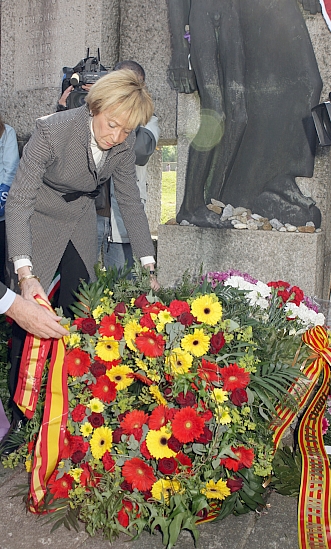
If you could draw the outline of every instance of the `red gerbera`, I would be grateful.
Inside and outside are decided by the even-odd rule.
[[[140,410],[134,410],[131,412],[127,413],[122,421],[121,420],[120,426],[122,429],[124,434],[129,435],[133,435],[136,440],[140,441],[142,437],[143,433],[142,426],[147,423],[148,417],[149,416]]]
[[[178,452],[175,458],[178,462],[177,468],[176,472],[179,472],[183,467],[185,470],[185,472],[190,473],[192,469],[192,462],[188,455],[187,455],[182,452]]]
[[[65,365],[67,366],[69,375],[75,377],[80,377],[87,373],[91,362],[89,354],[79,348],[75,348],[68,353],[65,358]]]
[[[102,458],[101,457],[104,467],[104,469],[109,472],[113,472],[115,469],[115,462],[110,453],[108,452],[110,451],[106,451]]]
[[[99,332],[102,336],[106,336],[108,337],[113,336],[115,340],[121,340],[123,336],[124,330],[121,324],[117,322],[115,313],[111,313],[113,314],[109,316],[104,316],[100,323]]]
[[[149,451],[147,447],[146,440],[145,440],[141,443],[140,448],[140,452],[142,456],[146,459],[152,459],[152,456]]]
[[[122,474],[124,478],[127,482],[131,483],[133,488],[135,488],[140,491],[149,491],[156,480],[152,467],[147,464],[139,458],[134,458],[127,460],[122,468]]]
[[[136,379],[149,386],[153,384],[153,381],[148,378],[144,375],[139,373],[134,372],[126,375],[129,377]]]
[[[172,414],[171,414],[170,410],[163,405],[159,405],[153,410],[148,419],[148,425],[151,430],[158,430],[168,422],[171,418]]]
[[[227,469],[235,471],[235,472],[242,468],[249,468],[252,466],[254,458],[254,450],[249,448],[245,448],[244,445],[236,448],[232,447],[231,446],[231,450],[237,455],[238,459],[233,458],[229,457],[227,458],[223,458],[220,460],[220,464],[225,466]]]
[[[220,374],[221,370],[217,364],[215,363],[210,362],[202,358],[202,362],[200,366],[198,367],[197,372],[199,377],[203,380],[207,382],[207,383],[218,382],[220,381]]]
[[[223,389],[226,391],[232,391],[238,388],[245,388],[249,384],[250,378],[250,374],[236,364],[231,364],[227,367],[225,367],[220,370],[220,374],[222,378],[223,382]]]
[[[73,421],[78,422],[82,422],[86,414],[86,408],[84,405],[80,404],[78,404],[73,410],[71,416]]]
[[[190,307],[187,302],[178,300],[174,300],[170,303],[169,307],[169,311],[173,317],[177,317],[181,315],[183,313],[190,313]]]
[[[119,365],[122,361],[122,359],[116,359],[112,361],[106,361],[96,356],[95,357],[95,362],[96,360],[99,364],[100,363],[106,367],[106,370],[110,370],[113,367]]]
[[[172,422],[172,427],[173,435],[181,442],[185,443],[192,442],[202,434],[205,422],[203,418],[198,415],[196,411],[193,408],[187,407],[183,408],[177,412]]]
[[[107,375],[103,375],[98,377],[96,383],[89,386],[93,396],[103,401],[108,403],[116,399],[116,384],[109,379]]]
[[[154,321],[149,313],[147,313],[143,315],[140,320],[139,323],[142,327],[146,327],[150,329],[155,327],[156,326]]]
[[[90,487],[94,487],[98,485],[99,484],[101,479],[101,475],[93,470],[88,463],[82,463],[80,466],[83,470],[80,476],[80,484],[85,487],[90,486]]]
[[[138,334],[135,340],[136,346],[140,352],[145,354],[145,356],[154,358],[155,357],[162,356],[164,351],[165,345],[165,341],[162,335],[158,335],[153,332],[149,330],[149,331]]]
[[[64,475],[59,479],[52,481],[49,482],[48,485],[50,491],[56,499],[59,498],[68,498],[69,492],[69,491],[72,487],[73,483],[73,478],[70,474],[64,473]]]
[[[153,303],[149,303],[141,308],[144,314],[148,313],[151,314],[151,313],[158,314],[160,311],[167,310],[167,306],[166,306],[160,302],[157,302]]]

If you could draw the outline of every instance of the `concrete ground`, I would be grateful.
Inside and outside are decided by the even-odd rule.
[[[124,535],[111,543],[99,536],[91,538],[82,528],[78,533],[73,530],[69,531],[63,527],[50,534],[50,524],[45,524],[43,519],[27,513],[19,497],[11,497],[17,490],[18,485],[27,483],[27,474],[20,468],[13,470],[0,471],[0,549],[43,549],[48,548],[57,549],[164,549],[160,535],[151,535],[144,533],[138,540],[128,543],[128,539]],[[297,502],[296,498],[285,497],[275,493],[271,493],[265,510],[261,513],[250,513],[239,517],[231,516],[222,521],[215,523],[207,523],[199,526],[200,537],[196,549],[298,549],[297,530]],[[176,545],[177,549],[194,549],[194,542],[189,532],[182,532]]]

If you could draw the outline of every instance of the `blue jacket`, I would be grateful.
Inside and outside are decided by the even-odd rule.
[[[9,125],[5,124],[5,129],[0,139],[0,185],[2,184],[6,185],[10,188],[14,178],[19,162],[19,156],[17,139],[15,130]],[[5,216],[0,217],[0,221],[4,221]]]

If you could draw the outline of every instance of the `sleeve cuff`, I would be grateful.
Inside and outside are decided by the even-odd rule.
[[[2,314],[6,313],[13,303],[15,299],[16,295],[12,290],[8,289],[7,290],[5,294],[0,300],[0,314]]]
[[[17,270],[22,267],[27,266],[29,266],[31,269],[32,271],[32,264],[29,258],[20,258],[22,259],[14,260],[14,266],[15,274],[17,274]]]
[[[141,258],[140,257],[141,265],[144,266],[148,264],[152,264],[151,263],[155,264],[155,260],[153,256],[146,256]]]

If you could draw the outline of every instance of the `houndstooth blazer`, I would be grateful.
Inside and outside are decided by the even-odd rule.
[[[6,207],[6,222],[9,258],[29,255],[32,260],[34,271],[40,278],[42,286],[47,290],[70,239],[83,260],[89,273],[91,280],[95,279],[94,266],[97,261],[97,238],[95,200],[83,195],[72,202],[66,202],[62,194],[78,191],[91,192],[113,175],[116,195],[133,250],[134,255],[138,258],[154,255],[154,248],[143,206],[141,202],[135,176],[135,155],[134,150],[135,132],[131,133],[123,143],[103,153],[101,167],[97,170],[92,156],[88,106],[60,112],[36,120],[36,128],[24,149],[22,157],[8,196]]]

